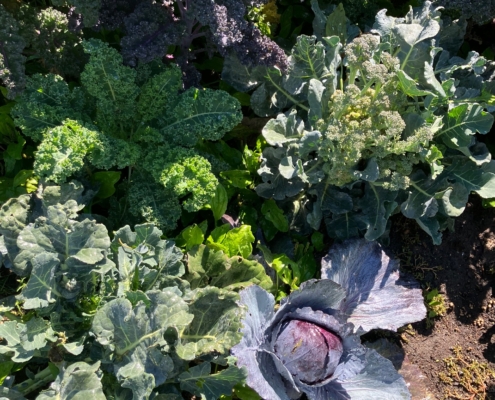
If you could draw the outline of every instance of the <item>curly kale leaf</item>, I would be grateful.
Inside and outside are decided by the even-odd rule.
[[[39,73],[28,78],[26,88],[16,103],[11,113],[14,118],[15,125],[22,130],[23,134],[30,137],[36,141],[40,141],[45,131],[52,128],[62,125],[63,121],[68,118],[79,120],[83,119],[83,110],[85,105],[84,96],[81,90],[75,89],[71,91],[65,81],[59,76],[51,74],[44,76]]]
[[[163,145],[155,149],[154,154],[150,153],[144,160],[143,167],[151,173],[157,182],[163,185],[165,189],[173,193],[180,199],[187,196],[187,198],[182,202],[182,206],[190,212],[197,211],[207,204],[214,195],[218,182],[216,178],[211,172],[211,167],[208,161],[204,158],[198,155],[195,150],[181,147],[175,147]]]
[[[0,3],[0,79],[8,90],[8,98],[14,98],[24,89],[25,83],[25,57],[21,54],[26,44],[19,32],[19,27],[18,23],[10,13]]]
[[[200,139],[209,140],[219,140],[242,120],[242,114],[240,111],[240,103],[234,98],[224,91],[207,89],[202,90],[191,88],[182,94],[176,107],[168,112],[165,118],[161,120],[162,130],[166,140],[169,140],[176,144],[187,147],[193,147]]]
[[[36,158],[34,165],[34,170],[37,175],[57,183],[63,183],[69,177],[80,170],[83,166],[85,157],[98,143],[98,132],[86,128],[78,124],[76,121],[67,120],[61,125],[47,131],[37,149]]]
[[[103,131],[113,132],[117,136],[123,125],[131,123],[135,118],[135,105],[137,97],[139,94],[139,88],[135,82],[137,73],[134,69],[127,67],[122,64],[122,57],[118,52],[107,44],[98,40],[91,40],[83,42],[84,50],[90,55],[90,59],[84,70],[81,74],[81,82],[86,91],[97,100],[97,122]]]

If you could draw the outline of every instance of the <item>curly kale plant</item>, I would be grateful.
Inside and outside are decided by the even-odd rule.
[[[181,391],[188,391],[199,397],[213,400],[232,393],[232,387],[244,379],[245,373],[230,364],[229,349],[241,339],[241,320],[244,310],[238,304],[238,288],[256,283],[268,289],[272,283],[261,264],[238,255],[232,257],[211,247],[201,246],[191,249],[188,260],[187,275],[183,252],[171,241],[162,239],[162,231],[152,224],[136,225],[133,231],[128,225],[116,231],[111,240],[105,227],[90,216],[77,214],[95,193],[87,191],[77,181],[66,184],[40,186],[37,193],[10,199],[0,210],[0,263],[26,280],[19,294],[2,299],[0,306],[0,356],[5,380],[0,387],[2,397],[21,399],[51,382],[50,388],[39,395],[38,399],[67,398],[66,392],[89,393],[91,398],[123,398],[146,399],[168,394],[167,398],[182,400]],[[48,366],[35,376],[25,372],[44,366]],[[212,363],[226,367],[212,374]],[[23,372],[18,373],[20,363],[24,363]]]
[[[322,261],[322,279],[308,281],[282,301],[280,308],[274,313],[274,297],[256,285],[241,291],[241,304],[247,307],[250,311],[243,320],[243,340],[231,350],[237,358],[237,365],[246,367],[248,374],[247,383],[265,400],[281,400],[298,399],[305,393],[309,399],[316,400],[364,399],[377,398],[390,400],[409,399],[410,395],[405,381],[397,372],[391,362],[361,343],[359,336],[375,328],[396,330],[403,325],[423,319],[427,315],[419,286],[414,282],[400,278],[396,261],[389,259],[376,242],[353,240],[334,247]]]
[[[410,11],[405,18],[388,17],[385,9],[378,13],[372,34],[361,35],[343,46],[341,38],[347,33],[342,26],[315,23],[316,37],[300,36],[292,52],[289,73],[283,76],[278,70],[252,71],[249,89],[258,86],[250,99],[254,109],[264,116],[292,106],[291,110],[269,121],[262,131],[269,146],[263,151],[263,161],[259,173],[263,181],[255,190],[260,196],[277,200],[294,199],[300,203],[299,209],[312,229],[319,229],[323,220],[330,236],[343,239],[364,233],[367,240],[374,240],[387,235],[390,215],[401,211],[406,217],[415,219],[437,244],[442,240],[440,231],[453,223],[452,218],[461,214],[472,191],[485,198],[495,198],[495,165],[485,145],[476,140],[475,133],[487,134],[492,127],[493,117],[488,111],[493,110],[494,83],[484,80],[488,62],[473,51],[466,58],[452,57],[449,52],[436,47],[436,40],[441,32],[440,14],[427,1],[423,8]],[[244,71],[230,69],[230,81],[246,82]]]
[[[75,5],[75,12],[82,12],[84,25],[88,27],[93,25],[110,30],[119,29],[125,33],[121,41],[123,57],[126,63],[135,66],[138,60],[145,62],[165,56],[175,58],[185,74],[186,86],[199,85],[200,75],[192,63],[198,53],[206,51],[211,55],[216,49],[223,57],[233,51],[245,65],[260,65],[286,67],[286,54],[274,41],[263,35],[257,27],[245,19],[248,12],[247,8],[264,4],[265,0],[179,0],[171,1],[131,0],[104,0],[80,1],[72,0],[68,2]]]
[[[90,58],[81,76],[82,87],[71,89],[61,77],[54,75],[29,77],[26,89],[12,111],[16,124],[25,135],[40,143],[35,156],[34,169],[38,176],[60,183],[87,166],[92,166],[98,169],[128,168],[126,210],[165,229],[173,229],[180,214],[181,206],[188,211],[197,211],[207,204],[214,195],[218,183],[207,160],[198,154],[194,146],[204,140],[218,140],[242,119],[239,102],[224,91],[190,89],[182,93],[181,70],[175,66],[166,66],[159,62],[135,69],[122,65],[122,58],[117,51],[96,39],[83,44]]]

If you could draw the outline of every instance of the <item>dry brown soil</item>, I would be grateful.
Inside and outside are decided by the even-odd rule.
[[[402,268],[414,274],[426,289],[438,289],[445,301],[446,315],[435,319],[433,326],[425,321],[415,324],[404,332],[399,339],[411,363],[419,367],[424,388],[421,394],[414,394],[415,399],[495,399],[495,377],[489,369],[495,370],[495,291],[493,287],[495,282],[495,208],[483,208],[480,198],[472,196],[463,214],[455,220],[455,232],[445,232],[441,246],[434,246],[428,236],[413,222],[400,217],[394,221],[389,248],[401,261]],[[457,349],[459,358],[452,352]]]

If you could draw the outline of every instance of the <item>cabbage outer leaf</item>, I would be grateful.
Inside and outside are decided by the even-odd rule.
[[[327,256],[322,259],[322,278],[330,279],[340,284],[345,289],[347,296],[340,308],[347,321],[356,325],[358,335],[376,328],[387,329],[395,331],[403,325],[425,319],[426,310],[420,288],[417,283],[400,279],[398,269],[398,263],[394,260],[390,259],[376,242],[369,242],[365,240],[350,240],[333,247]]]

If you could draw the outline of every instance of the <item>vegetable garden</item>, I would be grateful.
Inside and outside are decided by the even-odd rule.
[[[495,352],[492,341],[495,318],[491,288],[495,266],[495,147],[492,131],[495,109],[495,48],[491,42],[495,7],[486,1],[315,0],[0,0],[0,399],[304,400],[377,399],[495,399]]]

